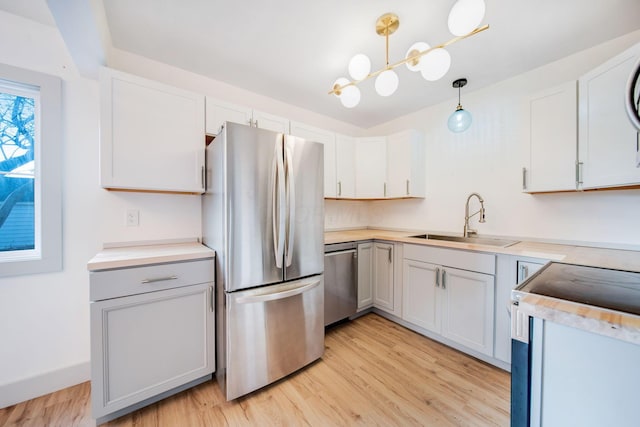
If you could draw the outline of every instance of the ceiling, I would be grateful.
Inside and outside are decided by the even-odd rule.
[[[640,0],[508,0],[486,0],[485,22],[491,29],[448,47],[453,63],[445,77],[436,82],[429,82],[404,67],[397,68],[400,81],[398,92],[384,99],[375,93],[373,79],[360,84],[362,99],[358,106],[347,110],[334,95],[327,94],[336,78],[347,75],[347,64],[355,53],[365,53],[371,58],[373,71],[384,66],[385,40],[375,33],[375,20],[386,11],[399,15],[400,27],[390,38],[390,61],[395,62],[403,58],[409,46],[416,41],[439,44],[453,38],[447,28],[448,13],[455,0],[326,0],[313,2],[294,0],[244,1],[201,0],[102,0],[114,47],[188,70],[364,128],[379,124],[431,105],[457,97],[457,91],[450,86],[453,80],[464,76],[470,81],[463,91],[472,91],[630,32],[640,28]],[[0,0],[0,8],[51,25],[51,16],[33,5],[44,1]]]

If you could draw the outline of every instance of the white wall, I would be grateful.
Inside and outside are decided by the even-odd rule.
[[[200,196],[180,196],[107,192],[99,187],[98,168],[98,122],[99,94],[97,82],[79,77],[56,28],[43,25],[0,11],[0,39],[5,41],[0,52],[0,62],[59,76],[63,79],[63,270],[56,273],[0,278],[0,408],[31,393],[46,392],[88,379],[89,343],[89,305],[87,261],[107,242],[194,237],[200,236]],[[130,207],[140,209],[140,227],[125,227],[125,210]]]
[[[484,197],[486,209],[486,224],[477,224],[476,219],[471,223],[481,234],[502,235],[588,242],[604,242],[622,245],[640,245],[640,224],[637,219],[640,209],[640,190],[630,190],[528,195],[521,192],[521,172],[523,165],[523,149],[529,133],[527,97],[531,94],[571,80],[578,80],[579,76],[640,40],[640,30],[630,34],[486,88],[473,91],[473,79],[462,92],[462,105],[474,115],[471,129],[462,134],[454,134],[448,131],[445,123],[457,104],[457,94],[453,88],[451,100],[367,130],[370,135],[383,135],[407,128],[423,129],[426,136],[426,200],[417,200],[372,202],[368,222],[370,226],[453,232],[462,233],[464,221],[464,204],[469,193],[476,191]]]

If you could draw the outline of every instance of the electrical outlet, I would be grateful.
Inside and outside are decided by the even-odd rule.
[[[139,210],[135,209],[128,209],[126,212],[126,226],[139,226]]]

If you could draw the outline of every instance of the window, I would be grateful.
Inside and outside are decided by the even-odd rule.
[[[40,73],[0,64],[0,276],[31,274],[60,270],[61,266],[61,126],[61,82],[59,78]]]

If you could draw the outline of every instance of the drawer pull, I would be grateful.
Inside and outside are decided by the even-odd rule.
[[[141,284],[145,284],[164,281],[174,280],[178,279],[178,277],[174,275],[172,276],[170,276],[158,278],[145,279],[141,281]]]

